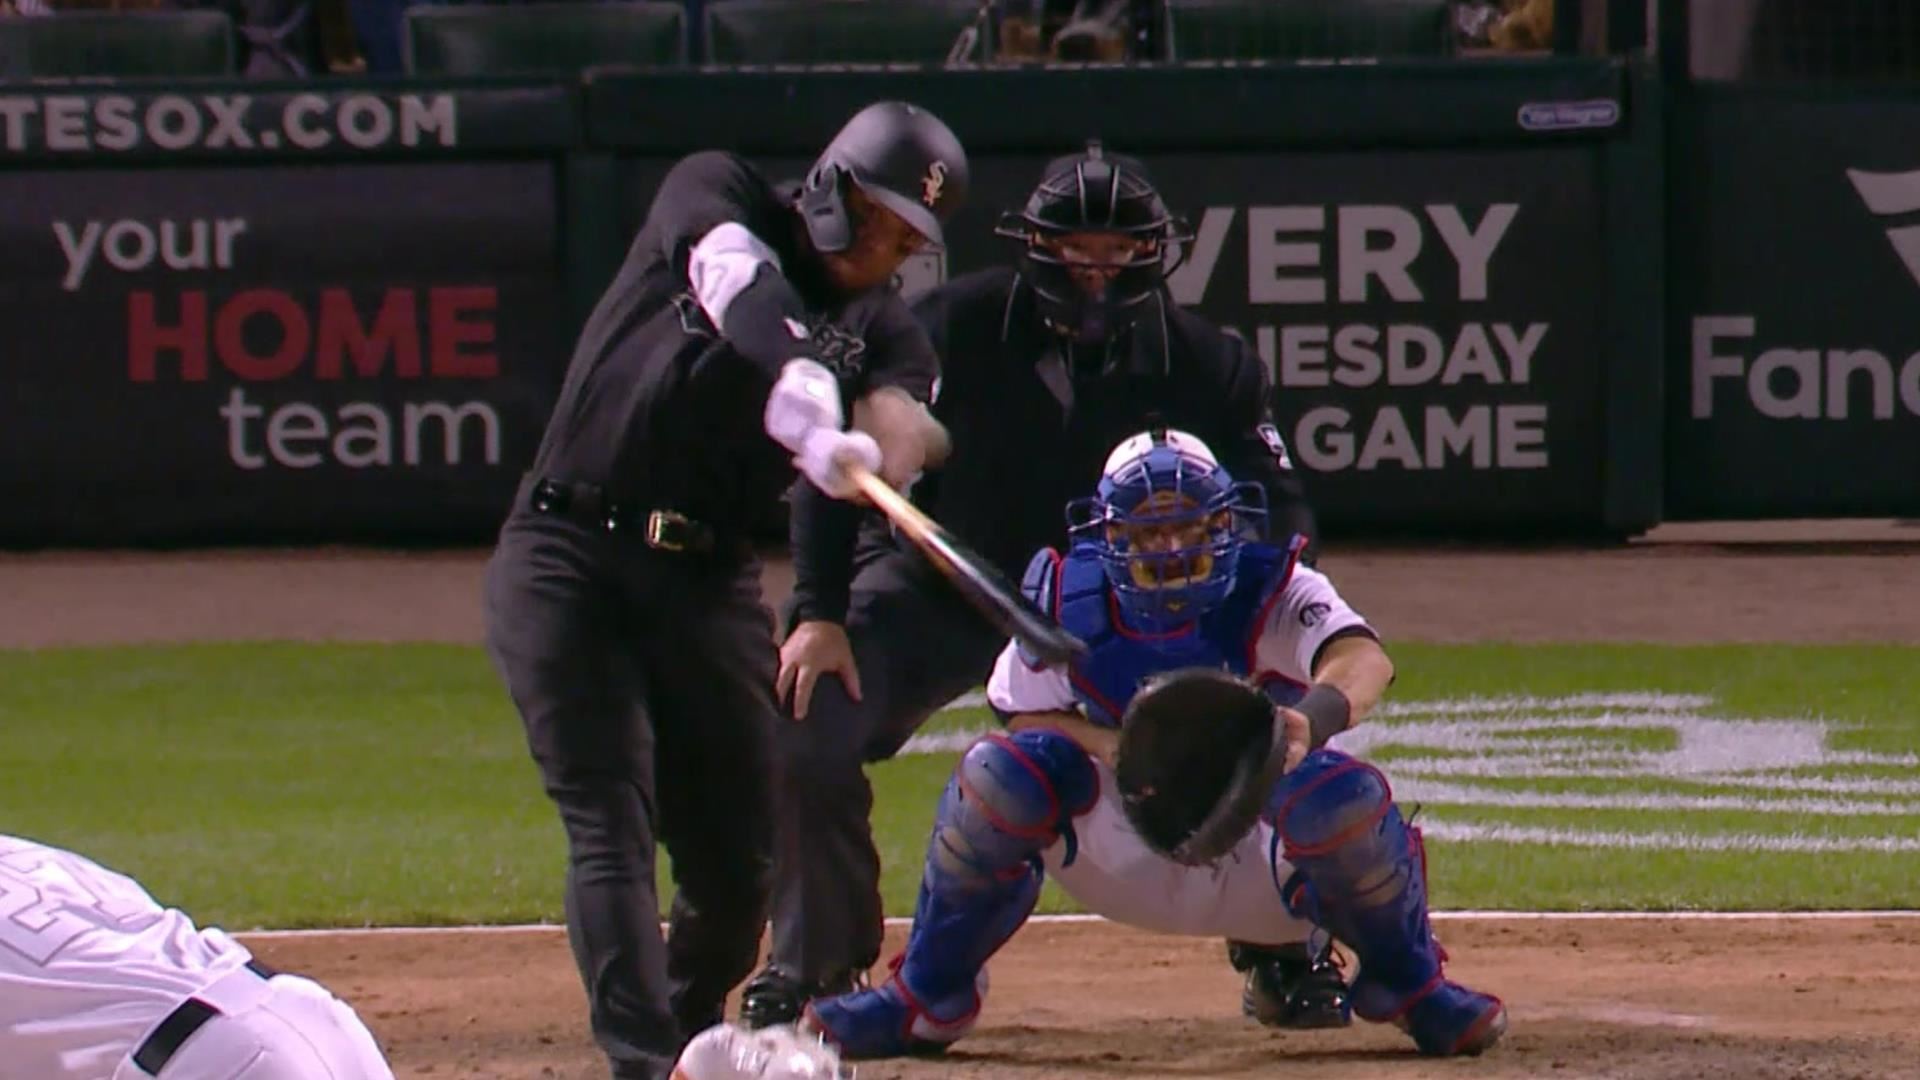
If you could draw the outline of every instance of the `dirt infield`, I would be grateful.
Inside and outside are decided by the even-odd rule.
[[[1105,924],[1032,924],[993,959],[990,999],[979,1030],[942,1060],[862,1065],[860,1080],[1072,1080],[1089,1077],[1263,1078],[1365,1080],[1713,1077],[1813,1079],[1914,1076],[1920,1043],[1908,1020],[1920,992],[1920,919],[1671,922],[1499,921],[1443,922],[1438,929],[1460,978],[1501,992],[1511,1008],[1509,1039],[1478,1060],[1419,1059],[1396,1029],[1363,1024],[1338,1032],[1274,1033],[1238,1015],[1238,985],[1219,942],[1150,935]],[[562,933],[288,938],[254,943],[268,962],[310,972],[355,1003],[389,1049],[401,1078],[604,1078],[580,1021],[584,1004]]]
[[[1219,942],[1156,937],[1101,923],[1031,925],[994,961],[991,999],[979,1030],[944,1061],[876,1064],[860,1070],[862,1079],[1157,1077],[1534,1080],[1540,1077],[1896,1077],[1920,1075],[1920,1036],[1909,1020],[1920,1007],[1920,919],[1872,918],[1680,921],[1476,920],[1441,923],[1457,976],[1505,996],[1514,1022],[1507,1042],[1477,1061],[1422,1061],[1396,1031],[1361,1024],[1345,1032],[1278,1035],[1238,1016],[1238,985]],[[1721,533],[1672,528],[1653,542],[1594,551],[1506,552],[1357,549],[1332,553],[1322,565],[1390,638],[1421,640],[1920,642],[1920,531],[1893,524],[1831,532],[1788,524]],[[247,552],[168,555],[53,553],[0,557],[0,647],[233,638],[475,641],[481,553]],[[278,937],[255,943],[269,962],[318,976],[359,1007],[404,1078],[496,1080],[605,1077],[584,1027],[584,1002],[562,934],[542,931]],[[786,583],[775,567],[768,588],[777,597]]]

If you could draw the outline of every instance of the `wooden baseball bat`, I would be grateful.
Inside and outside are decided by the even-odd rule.
[[[1042,612],[989,563],[920,510],[908,498],[858,463],[843,466],[861,492],[901,530],[993,625],[1008,636],[1017,638],[1030,653],[1048,663],[1060,664],[1088,652],[1085,643]]]

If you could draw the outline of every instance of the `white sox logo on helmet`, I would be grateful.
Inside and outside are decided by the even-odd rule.
[[[942,194],[948,169],[944,161],[936,159],[929,164],[927,173],[922,182],[922,201],[929,208],[935,207]]]

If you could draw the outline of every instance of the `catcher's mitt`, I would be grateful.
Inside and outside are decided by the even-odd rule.
[[[1185,865],[1203,865],[1221,859],[1252,829],[1286,762],[1284,726],[1268,696],[1245,679],[1223,671],[1196,668],[1177,671],[1151,680],[1134,696],[1123,718],[1114,766],[1125,815],[1151,849]]]

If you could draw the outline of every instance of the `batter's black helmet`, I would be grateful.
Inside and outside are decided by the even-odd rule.
[[[1024,242],[1021,271],[1035,292],[1041,317],[1057,330],[1085,343],[1104,341],[1129,326],[1142,304],[1160,288],[1174,263],[1168,249],[1176,244],[1182,257],[1193,236],[1189,225],[1171,213],[1136,158],[1107,153],[1098,140],[1090,140],[1084,153],[1052,160],[1021,211],[1004,213],[995,232]],[[1075,263],[1044,242],[1070,233],[1117,233],[1146,242],[1121,264],[1107,264],[1117,271],[1100,293],[1089,293],[1074,278]]]
[[[849,182],[906,221],[932,244],[943,242],[943,226],[964,202],[969,184],[969,166],[962,145],[948,126],[930,112],[905,102],[880,102],[862,109],[837,134],[809,171],[798,204],[815,249],[826,254],[845,250],[853,241],[844,185]]]

